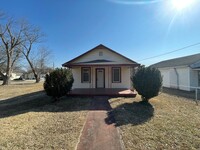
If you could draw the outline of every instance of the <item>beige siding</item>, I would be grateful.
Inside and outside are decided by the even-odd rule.
[[[72,62],[74,63],[87,62],[89,61],[98,60],[102,59],[112,61],[110,62],[106,62],[103,64],[121,64],[125,63],[128,64],[132,64],[132,62],[127,59],[126,59],[115,53],[106,49],[97,49],[92,51],[88,54],[83,56],[75,61]],[[101,52],[104,54],[101,56],[99,56],[99,52]]]
[[[130,72],[130,67],[121,67],[121,83],[111,83],[111,88],[131,88]]]
[[[81,67],[77,67],[77,68],[72,69],[72,71],[74,79],[73,88],[90,88],[91,87],[91,83],[81,83]]]
[[[104,67],[100,66],[94,66],[96,67],[91,67],[91,83],[81,83],[81,67],[76,67],[72,68],[72,71],[74,79],[73,89],[76,88],[96,88],[96,69],[99,68],[104,68],[105,70],[105,88],[130,88],[131,86],[130,73],[131,75],[130,68],[131,67],[121,67],[121,83],[112,83],[112,67],[107,67],[109,66]]]

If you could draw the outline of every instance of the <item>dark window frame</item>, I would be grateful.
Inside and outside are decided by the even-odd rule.
[[[121,83],[121,67],[112,67],[112,83]],[[118,81],[114,81],[114,71],[115,69],[119,69],[119,80]]]
[[[91,83],[91,68],[89,67],[82,67],[81,70],[81,83]],[[84,75],[83,77],[84,71],[84,69],[88,69],[89,71],[89,80],[88,81],[84,81]]]

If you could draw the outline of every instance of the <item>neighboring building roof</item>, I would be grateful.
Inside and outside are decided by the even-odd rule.
[[[124,56],[109,48],[101,44],[97,46],[88,51],[77,57],[61,65],[64,67],[78,66],[91,65],[108,65],[112,64],[113,65],[117,65],[117,63],[115,61],[111,60],[103,59],[99,59],[91,60],[80,62],[77,63],[76,61],[86,55],[97,49],[105,49],[127,60],[128,61],[130,62],[126,64],[124,63],[119,65],[128,65],[133,66],[137,66],[141,65],[136,62]]]
[[[200,67],[199,64],[200,66],[200,53],[198,54],[192,55],[178,58],[167,60],[159,62],[155,64],[151,65],[151,67],[160,68],[170,67],[181,66],[188,66],[194,69]]]

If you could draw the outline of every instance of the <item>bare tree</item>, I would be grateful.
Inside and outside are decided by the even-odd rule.
[[[37,79],[36,83],[38,81],[39,83],[41,75],[42,74],[46,74],[48,72],[52,71],[52,67],[49,67],[49,60],[51,56],[51,52],[48,48],[44,47],[39,47],[36,53],[36,50],[32,51],[31,55],[29,59],[32,65],[33,69],[28,64],[27,69],[30,74],[31,71],[32,73],[34,68],[34,72],[37,74]]]
[[[30,71],[35,73],[34,76],[36,80],[36,83],[40,82],[41,74],[45,74],[50,71],[52,70],[52,68],[48,66],[49,62],[49,59],[51,55],[51,51],[47,48],[45,47],[41,47],[37,49],[37,53],[36,50],[31,53],[31,57],[29,57],[29,59],[32,65],[33,69],[32,69],[29,64],[29,66],[27,70],[29,70],[28,72],[30,73]],[[37,78],[36,79],[35,74],[37,74]]]
[[[49,56],[50,52],[47,48],[41,48],[37,50],[36,45],[37,47],[40,42],[44,35],[43,35],[39,29],[39,28],[32,26],[26,22],[24,21],[18,22],[12,19],[8,19],[4,14],[0,12],[0,20],[2,20],[0,24],[0,76],[2,76],[3,80],[3,85],[7,85],[10,84],[10,78],[12,74],[14,67],[17,67],[16,64],[21,56],[21,54],[24,56],[28,63],[35,77],[37,84],[40,80],[40,74],[45,66],[46,61]],[[34,59],[32,54],[37,51],[38,51],[38,53]]]
[[[7,85],[10,84],[10,78],[12,74],[13,68],[14,67],[17,60],[20,56],[20,51],[21,53],[20,46],[24,41],[23,36],[23,31],[27,30],[26,29],[26,26],[17,22],[12,19],[5,18],[3,22],[5,23],[0,24],[0,47],[1,51],[3,54],[1,60],[3,60],[3,63],[6,69],[0,68],[0,75],[2,76],[3,80],[3,85]]]
[[[37,56],[38,56],[36,60],[36,65],[38,69],[38,73],[41,74],[41,73],[45,73],[47,68],[48,68],[48,67],[47,63],[48,64],[51,53],[51,51],[46,47],[41,47],[38,49],[38,53]]]
[[[33,49],[33,46],[38,43],[40,43],[43,36],[44,35],[40,32],[39,28],[33,27],[34,26],[29,26],[28,30],[24,31],[24,35],[26,40],[25,41],[22,45],[23,46],[22,53],[26,59],[28,63],[29,64],[32,71],[36,80],[36,83],[39,83],[40,81],[40,75],[37,70],[37,66],[36,61],[38,59],[33,58],[33,54],[32,52],[36,49]]]
[[[6,54],[4,50],[3,52],[3,48],[0,44],[0,68],[2,68],[2,70],[5,70],[5,67],[2,66],[5,66],[6,60]]]
[[[3,47],[0,43],[0,77],[3,77],[4,76],[3,72],[5,72],[5,68],[6,58],[6,54],[4,50],[3,51]],[[2,20],[5,15],[4,14],[1,10],[0,12],[0,20]]]
[[[3,78],[4,76],[3,72],[4,73],[6,69],[6,63],[5,65],[6,61],[6,55],[2,48],[1,47],[0,45],[0,77]]]

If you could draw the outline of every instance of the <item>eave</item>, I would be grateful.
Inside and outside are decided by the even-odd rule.
[[[110,67],[115,66],[124,66],[137,67],[141,65],[139,64],[82,64],[78,63],[80,64],[63,64],[63,67],[69,67],[67,68],[78,67],[82,67],[86,66],[86,67],[90,66],[92,67],[95,66],[93,67],[100,66],[112,66]]]
[[[68,67],[70,63],[71,64],[75,62],[75,61],[84,56],[88,54],[94,50],[100,48],[98,49],[103,49],[104,48],[120,56],[125,59],[134,64],[136,64],[138,63],[124,56],[119,53],[118,53],[115,51],[101,44],[84,53],[73,59],[69,61],[64,63],[64,64],[61,65],[64,67]]]

